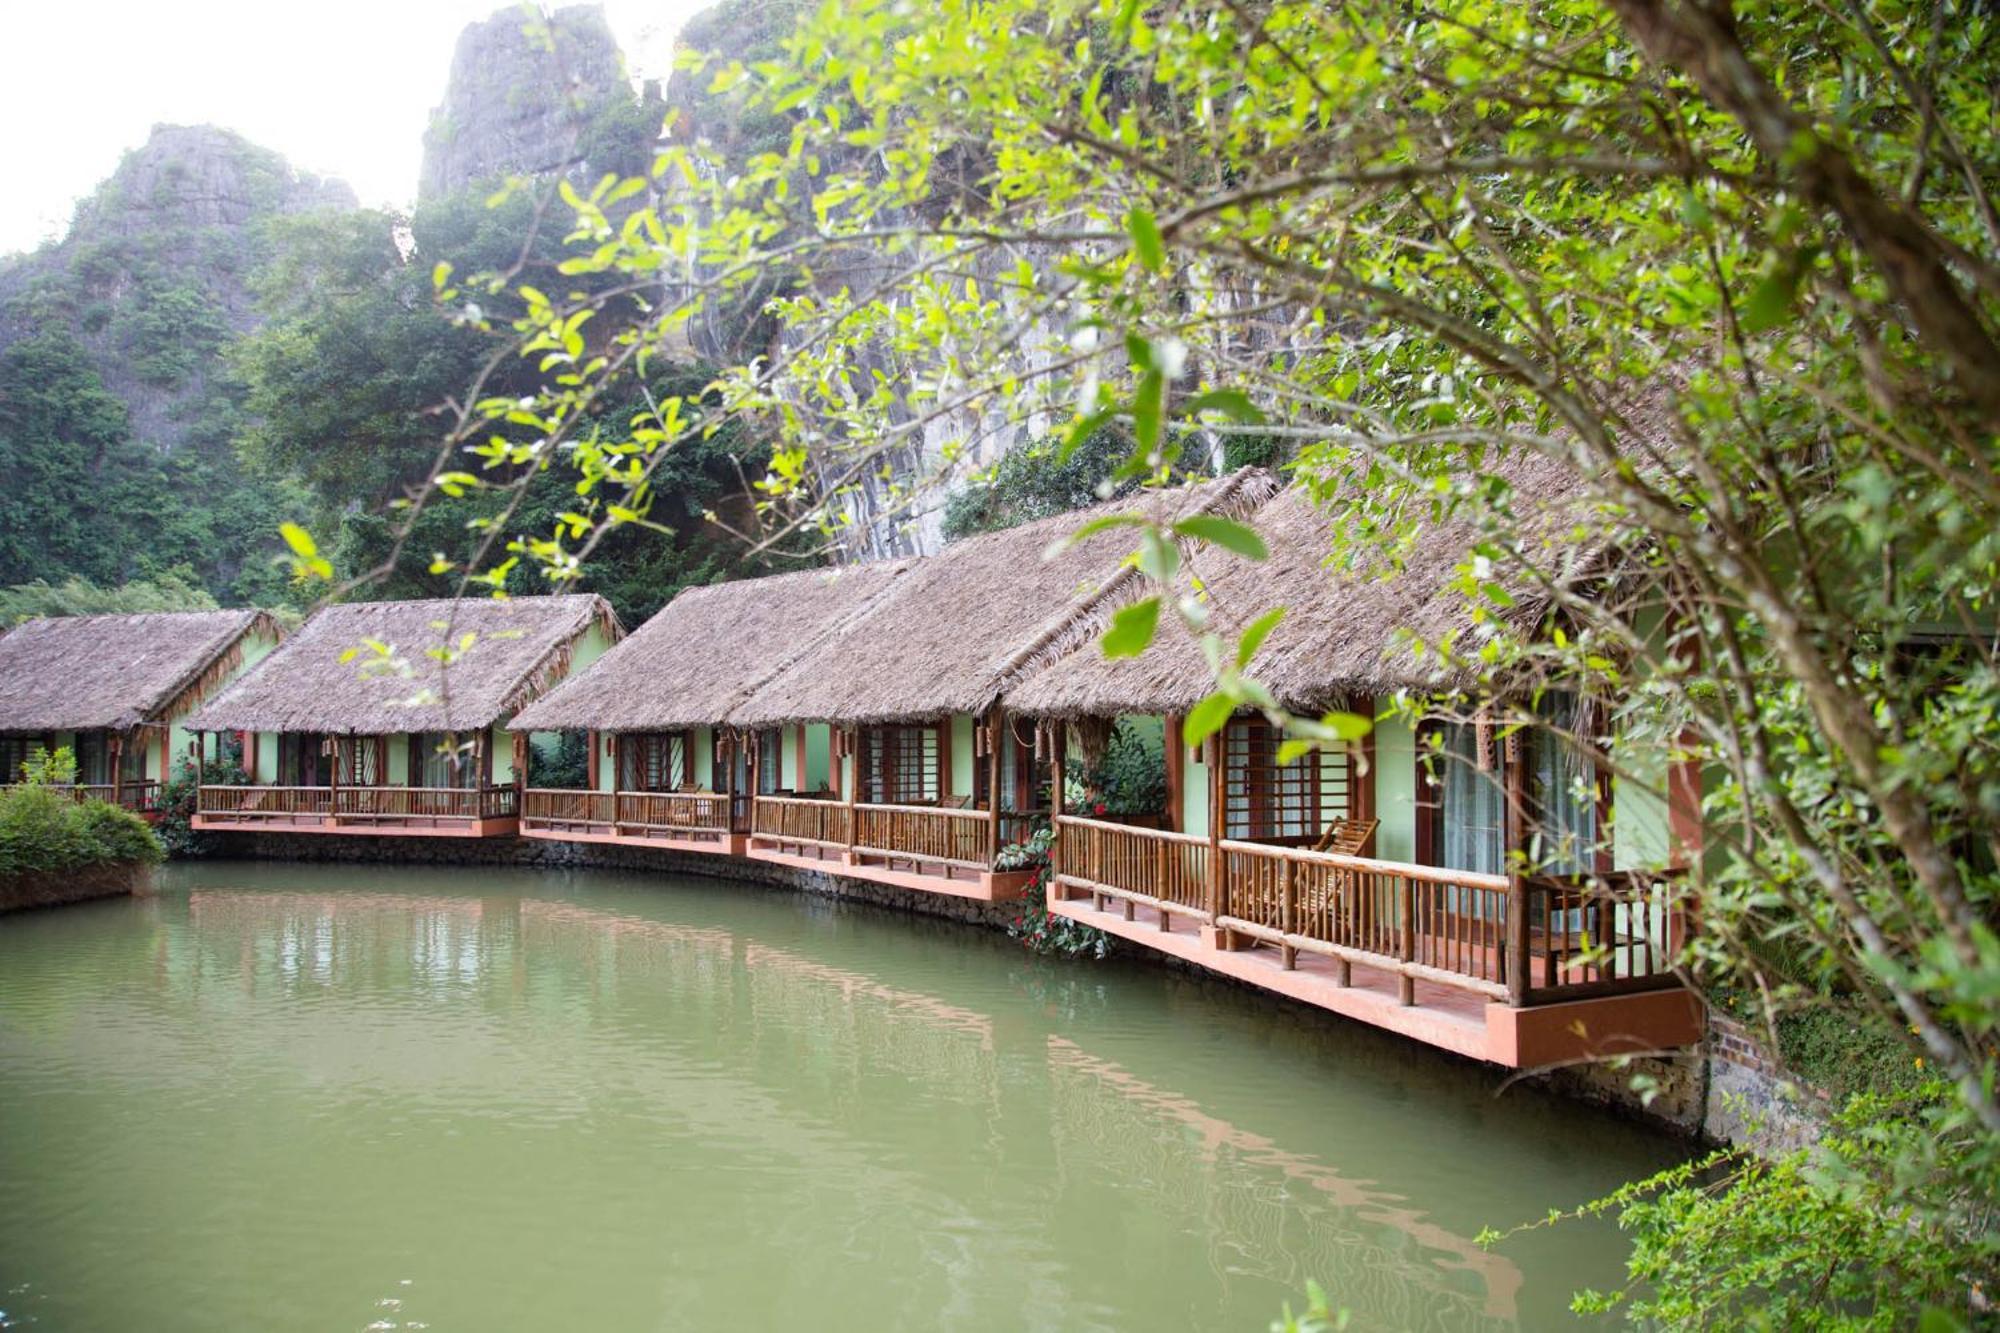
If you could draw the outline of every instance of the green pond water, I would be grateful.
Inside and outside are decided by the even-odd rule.
[[[1622,1242],[1610,1225],[1572,1225],[1479,1250],[1474,1235],[1589,1198],[1677,1156],[1676,1144],[1390,1037],[1134,961],[1038,961],[995,933],[741,885],[633,874],[209,863],[167,869],[159,896],[0,917],[0,1326],[53,1330],[783,1330],[1262,1329],[1315,1278],[1367,1328],[1540,1329],[1569,1325],[1568,1293],[1619,1279]]]

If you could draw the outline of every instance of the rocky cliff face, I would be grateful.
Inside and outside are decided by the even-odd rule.
[[[164,453],[180,447],[193,427],[193,408],[215,378],[217,353],[225,342],[257,322],[247,281],[260,249],[258,227],[265,218],[315,208],[355,208],[353,192],[344,184],[299,173],[277,155],[215,126],[156,126],[145,145],[128,153],[110,178],[78,206],[70,231],[62,240],[0,266],[0,351],[51,322],[71,328],[106,389],[126,404],[134,438]]]
[[[433,113],[426,137],[418,199],[435,199],[512,174],[546,175],[562,171],[590,181],[605,171],[643,170],[647,163],[633,158],[656,135],[661,118],[656,94],[642,96],[629,84],[620,48],[598,6],[575,6],[555,11],[544,24],[513,7],[465,28],[458,41],[443,102]]]

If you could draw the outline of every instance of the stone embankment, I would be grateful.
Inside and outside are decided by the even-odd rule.
[[[153,867],[142,862],[119,862],[61,871],[0,876],[0,913],[30,908],[58,906],[101,898],[130,895],[150,890]]]

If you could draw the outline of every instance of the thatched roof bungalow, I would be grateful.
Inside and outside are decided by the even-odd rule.
[[[148,813],[189,738],[180,724],[189,712],[277,645],[283,633],[271,616],[256,610],[62,617],[29,621],[0,636],[0,782],[16,780],[34,749],[68,748],[76,758],[79,784],[96,794]]]
[[[243,665],[247,644],[275,644],[282,634],[270,615],[253,609],[225,611],[65,617],[27,621],[0,636],[0,733],[29,734],[99,730],[123,731],[145,724],[176,721]]]
[[[1249,519],[1271,550],[1266,562],[1193,556],[1186,572],[1201,579],[1213,629],[1231,640],[1272,607],[1285,606],[1288,613],[1263,644],[1249,670],[1290,710],[1313,713],[1400,688],[1449,689],[1465,683],[1430,660],[1420,660],[1406,647],[1406,634],[1428,643],[1471,631],[1468,607],[1455,582],[1479,535],[1471,519],[1458,518],[1422,525],[1398,569],[1384,577],[1329,569],[1330,527],[1338,506],[1318,505],[1295,486],[1275,495]],[[1213,689],[1212,673],[1193,637],[1165,622],[1156,644],[1139,658],[1108,659],[1089,642],[1024,679],[1006,694],[1007,707],[1031,715],[1071,719],[1138,714],[1182,714]],[[1516,493],[1537,508],[1542,532],[1552,534],[1575,522],[1573,478],[1553,461],[1521,457],[1506,468]],[[1547,599],[1531,589],[1516,588],[1514,606],[1493,613],[1515,625],[1533,625],[1547,612]],[[1596,560],[1595,544],[1572,544],[1570,558],[1579,572]]]
[[[612,642],[624,634],[609,604],[595,594],[340,604],[323,608],[255,670],[209,702],[189,722],[196,730],[363,735],[417,732],[464,732],[488,728],[533,701],[568,676],[582,640],[592,631]]]
[[[1278,483],[1267,471],[1247,469],[1218,480],[1116,501],[962,541],[915,563],[883,594],[754,692],[728,719],[741,727],[768,727],[810,722],[861,725],[919,722],[987,711],[1017,679],[1102,630],[1110,609],[1124,603],[1141,582],[1136,570],[1123,563],[1133,546],[1130,529],[1103,530],[1049,556],[1052,545],[1097,517],[1142,510],[1172,521],[1198,514],[1246,515],[1273,493]]]
[[[877,598],[911,567],[906,560],[834,569],[816,569],[688,588],[601,659],[519,713],[509,726],[518,731],[666,732],[723,724],[748,695]]]

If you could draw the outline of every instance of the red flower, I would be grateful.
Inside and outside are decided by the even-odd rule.
[[[1105,814],[1107,810],[1105,803],[1099,802],[1094,804],[1093,809],[1093,814],[1100,816]]]

